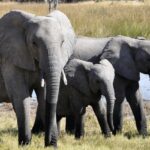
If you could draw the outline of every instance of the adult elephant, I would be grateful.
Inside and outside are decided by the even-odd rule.
[[[115,79],[114,83],[116,100],[115,102],[114,115],[114,135],[117,132],[121,131],[122,127],[122,112],[123,102],[125,98],[127,99],[134,115],[138,132],[143,135],[147,135],[147,127],[146,120],[143,108],[143,102],[139,87],[139,76],[140,72],[142,73],[149,74],[150,72],[150,41],[148,40],[144,40],[136,39],[124,36],[116,36],[118,37],[104,38],[100,39],[83,37],[79,37],[77,40],[73,57],[76,58],[83,60],[89,61],[94,63],[98,63],[100,59],[107,59],[111,62],[114,67],[115,71]]]
[[[115,97],[114,89],[113,85],[114,77],[115,76],[113,67],[109,61],[105,59],[100,61],[99,64],[95,64],[77,59],[71,59],[64,68],[68,83],[67,87],[63,85],[65,84],[61,84],[60,89],[59,98],[57,106],[57,119],[59,123],[61,118],[68,115],[73,114],[75,118],[75,137],[78,138],[84,134],[83,125],[83,121],[82,121],[86,106],[91,105],[94,111],[99,123],[102,130],[102,132],[106,137],[111,135],[110,134],[110,129],[113,130],[113,112]],[[103,94],[106,98],[107,104],[107,113],[105,110],[104,105],[102,101],[98,102]]]
[[[3,16],[0,20],[0,55],[1,63],[0,63],[2,75],[3,80],[9,97],[12,101],[16,114],[17,118],[19,133],[19,144],[28,144],[31,139],[31,135],[29,127],[29,108],[28,108],[30,93],[26,85],[25,74],[24,76],[21,70],[25,70],[29,72],[33,72],[36,71],[36,66],[40,70],[41,78],[44,78],[46,83],[46,125],[45,142],[45,146],[52,145],[57,147],[57,136],[56,113],[56,108],[59,90],[60,79],[63,68],[70,56],[73,52],[73,48],[75,41],[75,35],[70,22],[68,18],[64,14],[59,11],[53,11],[50,15],[46,17],[42,16],[36,16],[32,14],[22,11],[17,10],[15,11],[11,11]]]

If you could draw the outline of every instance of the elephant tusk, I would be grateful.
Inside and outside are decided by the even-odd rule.
[[[65,85],[67,85],[67,80],[66,76],[64,72],[64,70],[62,70],[62,77]]]
[[[45,83],[45,81],[42,77],[41,82],[41,87],[44,87]]]

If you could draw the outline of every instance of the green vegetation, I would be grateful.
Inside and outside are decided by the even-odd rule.
[[[143,36],[147,38],[150,38],[150,18],[149,20],[150,12],[150,5],[149,1],[144,2],[146,3],[132,2],[102,2],[98,3],[92,2],[87,2],[72,4],[65,4],[59,5],[58,9],[63,11],[63,12],[67,14],[71,21],[77,34],[81,35],[98,37],[120,35],[119,34],[130,36],[132,37]],[[4,3],[0,5],[0,13],[1,15],[12,9],[22,9],[28,11],[29,11],[38,15],[46,15],[48,12],[48,5],[44,4],[28,3],[29,4],[9,3]]]
[[[62,11],[67,14],[71,21],[75,30],[78,35],[92,36],[95,37],[112,36],[120,34],[129,36],[133,37],[140,36],[145,36],[146,38],[150,38],[150,18],[149,20],[150,12],[150,5],[148,0],[144,3],[130,2],[105,2],[97,3],[91,2],[72,4],[64,4],[60,5],[58,9]],[[58,142],[59,150],[134,150],[146,150],[150,149],[150,136],[144,139],[136,134],[135,124],[132,119],[125,119],[124,129],[123,134],[118,135],[114,137],[106,139],[101,135],[99,133],[99,128],[96,120],[92,112],[88,111],[86,119],[85,128],[86,133],[84,138],[80,140],[75,140],[73,136],[66,135],[64,131],[64,122],[63,120],[61,135]],[[17,149],[26,150],[40,150],[44,149],[44,138],[43,134],[37,135],[33,135],[31,145],[23,147],[18,147],[17,138],[17,127],[16,118],[13,111],[8,111],[0,109],[0,150],[19,150]],[[20,9],[40,15],[44,15],[48,14],[48,5],[44,4],[28,3],[30,4],[6,3],[0,3],[0,16],[13,9]],[[36,114],[32,112],[32,118],[31,120],[33,125],[34,116]],[[150,134],[150,123],[148,120],[148,129]]]
[[[64,120],[62,120],[61,129],[61,135],[58,142],[59,150],[142,150],[149,150],[150,148],[150,137],[145,138],[145,139],[140,136],[137,135],[137,132],[135,128],[135,125],[132,119],[128,119],[126,118],[124,122],[124,127],[123,134],[118,135],[116,136],[112,136],[112,138],[109,138],[105,139],[100,133],[99,127],[96,119],[93,113],[90,108],[88,108],[88,113],[86,114],[85,129],[85,137],[80,140],[76,140],[75,141],[74,136],[66,135],[64,131]],[[4,108],[0,113],[0,150],[44,150],[44,136],[43,134],[37,135],[33,135],[31,145],[22,147],[18,147],[17,138],[17,125],[15,115],[13,111],[14,110],[8,111]],[[32,125],[34,120],[34,115],[35,115],[34,111],[33,110],[31,114],[32,114]],[[150,129],[149,125],[148,129]],[[47,150],[50,148],[46,148]],[[150,122],[148,122],[149,124],[150,125]]]
[[[120,35],[120,34],[133,37],[142,36],[147,37],[145,38],[150,38],[150,22],[149,18],[150,14],[150,5],[144,5],[142,4],[140,5],[136,3],[132,6],[131,3],[124,3],[121,5],[117,3],[94,3],[90,5],[72,5],[69,7],[65,5],[59,8],[66,13],[69,17],[77,33],[80,35],[92,36],[97,37],[109,36]],[[71,7],[71,12],[70,10]]]

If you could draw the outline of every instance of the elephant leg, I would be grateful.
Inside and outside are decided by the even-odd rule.
[[[106,106],[104,106],[104,104],[101,99],[100,101],[91,105],[93,109],[98,121],[103,134],[104,134],[105,137],[110,137],[111,135],[107,120]]]
[[[85,119],[84,114],[79,114],[74,118],[76,118],[75,121],[75,137],[76,139],[80,139],[81,136],[84,136],[84,117]]]
[[[129,87],[126,90],[126,95],[127,101],[128,101],[131,108],[136,122],[136,126],[139,133],[140,134],[145,136],[146,134],[147,136],[147,126],[146,119],[144,111],[143,102],[142,96],[139,89],[139,84],[138,82],[134,82],[132,83],[131,83]]]
[[[30,104],[31,98],[27,97],[29,98],[25,98],[23,99],[23,103],[21,102],[22,100],[22,98],[18,99],[18,100],[14,98],[14,101],[13,106],[15,110],[17,118],[18,129],[19,135],[18,134],[19,140],[18,138],[19,144],[20,145],[25,145],[30,143],[31,139],[30,123],[29,120],[30,122]]]
[[[31,100],[29,91],[28,87],[25,83],[24,74],[22,70],[22,72],[17,68],[16,68],[10,64],[2,66],[2,73],[5,84],[6,89],[9,97],[12,101],[13,106],[17,117],[18,131],[18,137],[19,145],[23,145],[28,144],[30,143],[31,139],[30,122],[29,124],[30,118],[30,102]]]
[[[125,97],[125,88],[127,83],[126,80],[117,75],[115,77],[114,83],[115,93],[116,99],[114,107],[113,117],[114,129],[113,134],[116,134],[118,132],[122,132],[123,122],[123,104]]]
[[[75,119],[74,115],[67,115],[66,118],[66,128],[65,126],[66,133],[70,134],[74,134],[75,128]]]
[[[114,128],[113,134],[120,133],[122,132],[123,122],[123,104],[124,98],[117,98],[115,103],[113,116]]]
[[[36,117],[34,125],[32,129],[32,133],[37,134],[45,130],[45,103],[44,88],[42,87],[38,87],[40,88],[35,89],[35,92],[37,96],[38,105],[37,108]]]

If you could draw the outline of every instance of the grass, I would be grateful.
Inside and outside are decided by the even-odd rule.
[[[142,150],[146,150],[150,149],[150,137],[145,138],[145,139],[140,136],[137,135],[137,131],[136,131],[134,122],[132,119],[128,119],[126,118],[124,122],[124,127],[123,134],[122,134],[105,139],[100,133],[99,127],[95,117],[92,112],[90,107],[89,107],[86,115],[85,126],[85,137],[80,140],[75,140],[74,137],[75,136],[67,135],[64,131],[65,120],[62,121],[61,128],[61,135],[59,139],[58,144],[59,150],[92,150],[90,149],[97,150]],[[18,147],[17,140],[17,125],[15,115],[13,110],[7,110],[3,109],[0,113],[0,150],[36,150],[53,149],[51,148],[44,148],[43,144],[44,140],[44,135],[43,133],[39,135],[33,135],[32,137],[32,141],[31,145],[22,147]],[[32,125],[35,115],[35,109],[33,109],[31,115],[32,113]],[[149,125],[148,129],[150,133],[150,127]],[[148,123],[150,126],[150,121],[148,121]]]
[[[120,34],[129,36],[134,37],[139,36],[143,36],[150,39],[150,18],[149,20],[150,12],[150,1],[146,1],[145,3],[129,2],[105,2],[97,3],[91,2],[72,4],[65,4],[59,5],[58,9],[64,12],[70,19],[74,28],[76,33],[79,35],[91,36],[95,37],[112,36]],[[132,149],[137,150],[146,150],[150,149],[150,136],[144,139],[138,136],[135,127],[135,122],[131,119],[125,119],[124,125],[124,129],[123,134],[118,135],[114,137],[106,139],[99,133],[99,128],[95,118],[92,112],[88,110],[85,126],[86,124],[85,130],[86,132],[85,137],[78,141],[75,140],[73,136],[66,135],[63,129],[61,135],[58,142],[59,150],[92,150],[90,149],[99,150],[128,150]],[[37,149],[41,150],[44,149],[44,138],[43,134],[37,135],[33,135],[31,145],[23,147],[18,147],[17,142],[17,128],[16,119],[13,111],[0,111],[0,150],[21,150],[33,150]],[[40,4],[30,3],[26,4],[10,3],[0,3],[0,16],[13,9],[19,9],[34,13],[37,15],[44,15],[48,14],[48,5],[44,4]],[[148,130],[150,134],[150,122],[148,119]],[[32,123],[33,125],[34,115],[32,115]],[[64,120],[61,127],[64,129]]]
[[[108,36],[112,36],[120,34],[130,36],[132,37],[143,36],[147,38],[150,38],[150,27],[149,29],[150,21],[149,17],[150,15],[150,4],[148,0],[145,4],[141,3],[133,2],[103,2],[97,3],[91,2],[72,4],[65,4],[59,5],[58,9],[64,11],[70,19],[77,34],[82,35],[98,37]],[[14,9],[20,9],[28,11],[34,13],[38,15],[44,15],[48,14],[48,5],[44,4],[40,4],[30,3],[26,4],[6,3],[2,3],[4,4],[0,4],[0,14],[1,16],[8,11]]]

